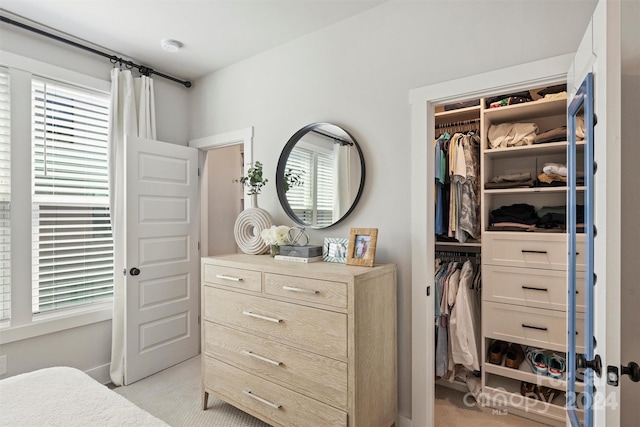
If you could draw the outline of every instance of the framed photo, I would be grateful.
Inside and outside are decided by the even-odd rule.
[[[328,262],[345,263],[347,254],[348,243],[348,239],[344,238],[325,238],[323,248],[323,261]]]
[[[347,250],[346,264],[351,265],[365,266],[370,267],[374,265],[378,228],[350,228],[350,235]]]

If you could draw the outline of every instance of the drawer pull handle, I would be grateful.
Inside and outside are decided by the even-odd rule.
[[[270,317],[257,314],[253,313],[249,311],[243,311],[242,314],[246,316],[252,317],[268,321],[276,323],[279,323],[283,321],[280,319]]]
[[[244,280],[241,278],[230,276],[219,274],[218,275],[217,273],[216,278],[238,282]]]
[[[523,284],[522,289],[526,290],[530,290],[541,291],[547,292],[549,290],[546,288],[542,288],[536,287],[524,286]]]
[[[312,294],[317,294],[320,292],[319,291],[311,289],[307,289],[295,287],[286,286],[282,286],[283,291],[284,290],[296,292]]]
[[[547,251],[533,250],[526,250],[524,249],[520,251],[523,253],[528,253],[543,254],[547,254]]]
[[[549,329],[546,327],[541,327],[528,325],[526,324],[522,324],[522,327],[525,328],[533,329],[537,330],[546,331]]]
[[[251,392],[251,390],[243,390],[243,393],[248,396],[272,408],[276,409],[280,409],[282,405],[273,403],[256,395]]]
[[[273,365],[278,366],[282,365],[282,362],[273,360],[259,355],[250,351],[246,350],[242,350],[241,352],[242,354],[262,361]]]

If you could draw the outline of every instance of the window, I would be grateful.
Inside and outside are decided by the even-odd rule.
[[[109,100],[108,95],[35,78],[32,82],[32,231],[33,273],[32,288],[32,312],[37,313],[105,300],[113,296],[113,244],[109,213],[107,147],[109,115]]]
[[[10,317],[11,281],[11,228],[10,213],[11,179],[11,160],[10,153],[11,149],[10,124],[9,73],[4,69],[0,68],[0,320],[9,319]]]
[[[320,149],[304,148],[298,144],[291,152],[287,162],[287,169],[308,171],[302,178],[304,182],[302,186],[292,186],[287,193],[287,199],[293,211],[304,223],[320,227],[324,227],[333,224],[333,207],[334,201],[333,184],[333,155],[331,151],[325,151]]]

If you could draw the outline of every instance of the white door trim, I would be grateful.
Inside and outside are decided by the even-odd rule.
[[[191,140],[188,141],[188,146],[199,149],[200,191],[200,211],[201,215],[200,234],[200,253],[203,257],[209,255],[208,246],[208,169],[206,164],[207,152],[214,149],[234,145],[243,144],[244,160],[244,173],[246,174],[252,162],[253,131],[253,127],[242,129]]]
[[[426,287],[433,285],[435,235],[428,230],[434,230],[434,188],[433,184],[434,170],[433,151],[428,141],[435,141],[434,106],[515,91],[537,86],[542,87],[564,81],[574,54],[567,54],[525,64],[519,65],[411,90],[412,118],[411,166],[412,170],[411,201],[411,223],[413,235],[418,237],[412,240],[412,409],[412,426],[433,426],[435,388],[434,363],[434,291],[426,297]]]

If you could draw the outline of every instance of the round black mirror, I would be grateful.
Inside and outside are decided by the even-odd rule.
[[[365,180],[365,165],[362,150],[354,138],[345,130],[338,126],[328,123],[313,123],[302,128],[291,137],[283,149],[278,162],[276,174],[276,186],[279,200],[286,213],[296,224],[309,228],[327,228],[340,222],[352,212],[361,196]]]

